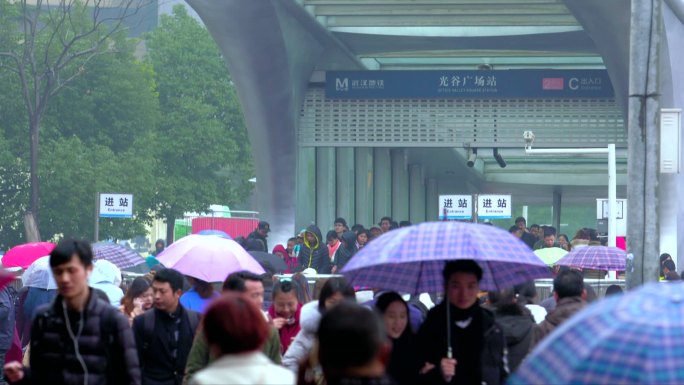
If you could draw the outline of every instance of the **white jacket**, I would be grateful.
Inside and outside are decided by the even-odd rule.
[[[226,355],[213,362],[206,368],[196,373],[190,381],[190,385],[204,385],[227,384],[243,385],[252,384],[279,385],[295,385],[295,377],[293,373],[286,369],[274,364],[261,351],[235,355]]]
[[[316,334],[321,317],[318,307],[320,302],[314,301],[306,304],[302,307],[300,314],[300,321],[301,329],[287,350],[282,360],[282,365],[296,374],[298,371],[299,365],[309,354],[314,344]]]

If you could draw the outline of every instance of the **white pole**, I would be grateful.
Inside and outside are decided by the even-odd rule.
[[[608,246],[616,247],[617,222],[616,219],[617,209],[616,186],[616,159],[615,144],[609,144],[608,147]]]

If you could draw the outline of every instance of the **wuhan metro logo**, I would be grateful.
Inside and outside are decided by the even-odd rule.
[[[349,82],[348,78],[336,78],[335,81],[335,87],[336,91],[349,91]]]

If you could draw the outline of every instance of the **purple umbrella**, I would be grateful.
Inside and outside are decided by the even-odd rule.
[[[598,270],[625,271],[626,261],[626,251],[615,247],[599,246],[584,246],[573,250],[565,256],[556,262],[557,265]]]
[[[484,290],[498,290],[510,288],[517,284],[540,278],[551,277],[551,272],[542,260],[538,257],[520,240],[507,232],[492,226],[459,222],[428,222],[391,231],[372,241],[358,252],[345,266],[342,271],[352,285],[365,286],[413,294],[440,292],[444,290],[442,271],[448,260],[470,259],[474,260],[483,268],[483,277],[479,287]]]
[[[256,260],[239,245],[235,241],[219,237],[193,234],[187,236],[172,244],[157,256],[157,260],[166,267],[175,269],[186,275],[209,282],[222,282],[230,273],[245,270],[258,274],[264,274],[264,270]]]
[[[144,263],[144,260],[141,255],[134,251],[121,245],[109,242],[99,242],[92,245],[95,260],[106,260],[114,264],[120,269],[125,269]]]

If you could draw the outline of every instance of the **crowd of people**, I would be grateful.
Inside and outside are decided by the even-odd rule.
[[[570,269],[557,270],[553,283],[553,295],[539,304],[534,281],[500,291],[482,292],[479,285],[484,271],[472,259],[445,262],[443,301],[431,306],[414,297],[375,289],[372,301],[357,301],[358,294],[341,276],[319,280],[312,286],[304,273],[310,268],[320,273],[337,273],[358,250],[384,233],[410,223],[399,224],[383,217],[378,227],[348,226],[343,218],[337,218],[323,245],[322,230],[311,224],[284,245],[276,245],[272,252],[285,260],[290,276],[258,275],[244,270],[228,275],[220,287],[160,266],[129,283],[119,306],[113,306],[104,292],[88,285],[88,277],[93,269],[93,251],[86,241],[62,240],[49,255],[57,290],[22,288],[15,308],[4,318],[15,324],[19,351],[0,351],[4,360],[4,381],[15,384],[148,384],[152,385],[209,384],[503,384],[540,341],[598,296],[584,281],[587,272]],[[518,218],[509,231],[532,248],[558,247],[570,249],[600,242],[592,229],[580,229],[571,241],[549,226],[526,226],[524,218]],[[270,225],[263,221],[246,239],[235,239],[248,250],[265,251]],[[661,257],[662,272],[666,277],[675,270],[671,258]],[[620,293],[621,289],[615,285],[606,294]]]

